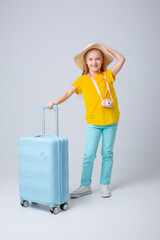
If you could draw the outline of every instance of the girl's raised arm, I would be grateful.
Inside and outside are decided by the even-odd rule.
[[[112,75],[114,76],[119,72],[123,65],[125,61],[125,57],[121,54],[115,50],[114,50],[109,47],[104,45],[107,50],[108,51],[115,57],[117,61],[113,66],[111,69]]]
[[[63,93],[57,98],[55,102],[48,102],[46,105],[47,108],[51,110],[53,109],[53,105],[58,105],[63,102],[67,100],[76,90],[76,87],[75,86],[71,86],[68,90]]]

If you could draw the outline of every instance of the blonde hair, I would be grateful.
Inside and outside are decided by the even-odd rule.
[[[89,73],[89,69],[87,64],[86,63],[86,59],[87,53],[91,50],[93,49],[91,49],[84,54],[83,63],[83,68],[82,75],[87,75]],[[104,72],[105,71],[103,63],[102,63],[100,71]],[[104,59],[104,55],[102,51],[99,49],[98,49],[101,53],[103,59]]]

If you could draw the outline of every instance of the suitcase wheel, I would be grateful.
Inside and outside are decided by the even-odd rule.
[[[29,202],[25,200],[22,202],[21,201],[21,206],[26,207],[30,206],[29,205]]]
[[[61,210],[66,211],[68,210],[68,204],[66,203],[62,204],[61,203],[60,208]]]
[[[53,215],[54,213],[55,215],[59,213],[59,208],[58,207],[54,207],[52,210],[50,207],[50,211]]]

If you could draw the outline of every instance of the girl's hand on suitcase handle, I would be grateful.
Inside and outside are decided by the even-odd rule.
[[[51,110],[53,109],[54,111],[56,110],[54,109],[53,108],[54,102],[48,102],[46,105],[47,108]]]

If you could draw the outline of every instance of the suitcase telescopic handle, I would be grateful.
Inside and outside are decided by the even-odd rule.
[[[59,126],[58,122],[59,124],[58,115],[58,106],[54,105],[53,104],[53,109],[54,109],[56,113],[55,116],[55,122],[56,136],[59,136]],[[42,134],[45,134],[45,110],[48,109],[45,105],[42,105]]]

